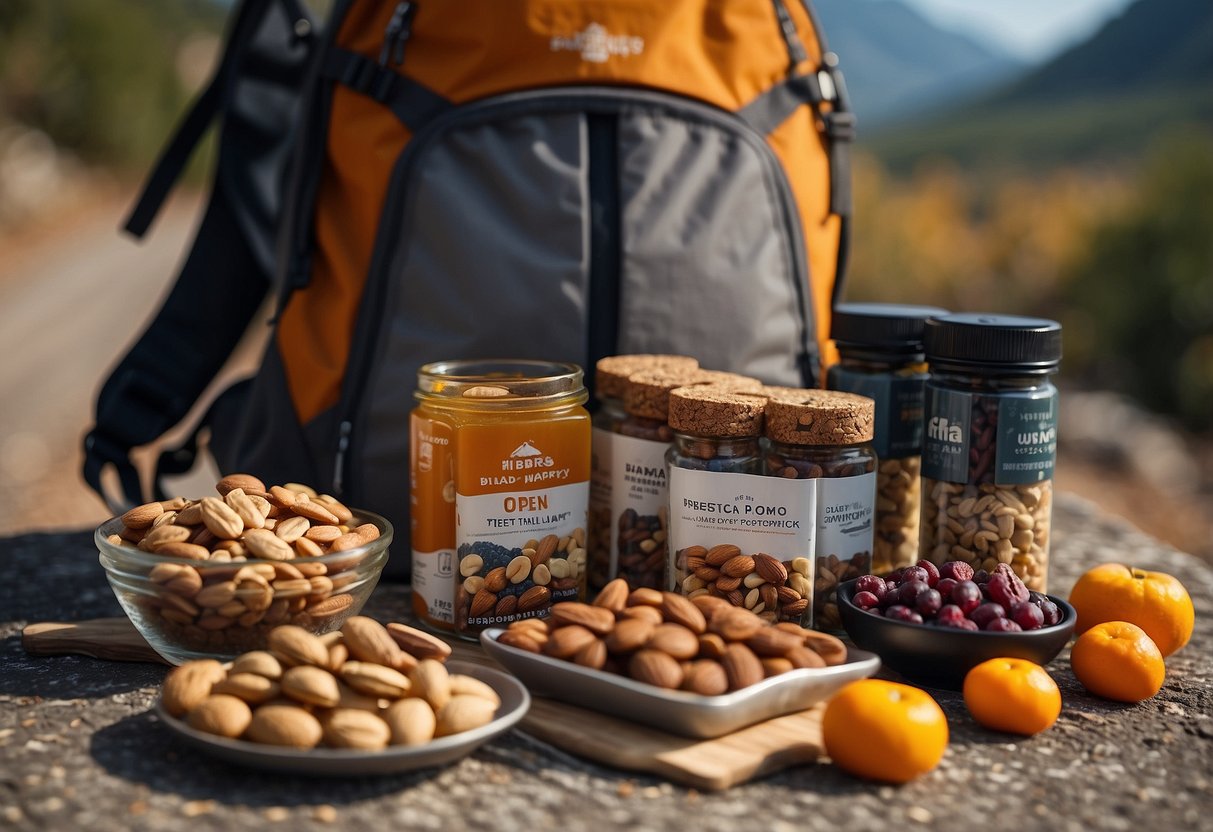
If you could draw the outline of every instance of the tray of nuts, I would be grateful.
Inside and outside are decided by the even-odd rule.
[[[787,622],[773,624],[722,599],[702,596],[692,600],[678,594],[643,588],[632,591],[619,579],[608,584],[593,605],[569,602],[554,605],[548,620],[526,619],[506,629],[489,629],[480,635],[487,653],[518,677],[533,693],[631,719],[669,732],[700,738],[721,736],[751,724],[812,707],[849,682],[872,675],[881,666],[877,655],[848,647],[834,637]]]
[[[507,674],[466,662],[445,663],[451,648],[432,635],[395,623],[385,626],[360,615],[346,621],[342,629],[319,637],[295,625],[279,626],[269,634],[269,649],[245,653],[226,665],[210,659],[191,661],[172,670],[164,682],[156,711],[166,726],[190,745],[229,762],[262,769],[322,776],[395,773],[446,764],[462,757],[519,722],[529,708],[530,698],[524,686]]]

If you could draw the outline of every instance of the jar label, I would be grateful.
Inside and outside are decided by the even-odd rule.
[[[875,401],[875,428],[873,442],[874,449],[880,459],[898,459],[921,454],[923,438],[924,380],[921,375],[900,376],[892,374],[861,373],[836,365],[828,373],[830,388],[865,396]]]
[[[523,422],[462,427],[459,431],[456,456],[456,495],[457,579],[455,623],[463,631],[507,624],[518,619],[546,615],[552,603],[583,598],[586,578],[586,527],[590,482],[589,424],[584,418],[552,423]]]
[[[611,534],[609,578],[625,577],[633,588],[642,586],[656,588],[663,586],[667,551],[668,483],[665,456],[670,447],[668,443],[615,434],[611,436]]]
[[[430,624],[450,624],[453,620],[453,561],[455,549],[455,502],[453,434],[450,424],[414,413],[410,416],[410,525],[412,549],[412,586],[415,613],[428,617]]]
[[[876,472],[856,476],[832,478],[826,477],[818,480],[818,512],[816,550],[818,557],[836,556],[840,559],[849,560],[859,553],[870,557],[873,542],[876,483]]]
[[[818,479],[789,479],[748,474],[698,471],[672,467],[670,471],[670,547],[673,554],[694,545],[709,548],[721,544],[737,545],[744,554],[764,553],[779,559],[805,557],[814,552]]]
[[[957,483],[1028,484],[1052,479],[1056,455],[1057,393],[1052,389],[1012,395],[983,395],[929,386],[926,396],[924,453],[922,467],[923,477]]]

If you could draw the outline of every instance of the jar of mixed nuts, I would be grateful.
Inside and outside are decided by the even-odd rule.
[[[936,564],[959,559],[991,572],[1000,563],[1009,564],[1031,590],[1046,591],[1049,554],[1053,471],[1055,462],[1058,395],[1050,377],[1057,371],[1062,353],[1061,325],[1051,320],[999,315],[959,314],[928,320],[924,342],[932,374],[926,388],[922,489],[921,552]]]
[[[688,356],[643,354],[604,357],[596,363],[595,374],[597,406],[592,418],[591,483],[587,550],[589,562],[589,588],[596,593],[613,577],[616,570],[612,562],[612,528],[611,497],[615,472],[612,463],[616,441],[621,434],[621,426],[627,415],[623,404],[624,386],[629,375],[646,370],[666,370],[689,372],[698,369],[698,361]]]
[[[779,481],[762,476],[761,437],[766,399],[760,394],[729,391],[710,386],[675,389],[670,395],[670,424],[677,433],[667,456],[670,468],[670,588],[693,597],[710,594],[751,610],[770,621],[783,620],[806,623],[810,608],[813,540],[815,534],[814,483]]]
[[[872,446],[875,403],[869,398],[845,392],[780,388],[768,388],[769,398],[766,409],[766,435],[770,441],[764,467],[767,476],[793,480],[809,480],[815,482],[815,567],[813,578],[812,627],[823,630],[841,630],[836,594],[840,583],[871,572],[877,457]]]
[[[874,449],[879,459],[872,567],[874,573],[882,576],[897,568],[913,564],[917,560],[920,510],[920,476],[924,382],[928,376],[922,342],[923,327],[929,317],[948,314],[943,308],[869,303],[837,304],[832,317],[831,334],[839,350],[840,361],[827,370],[827,388],[859,394],[875,400]]]
[[[571,364],[516,360],[440,362],[423,366],[418,375],[418,406],[413,413],[413,547],[414,608],[423,621],[431,624],[447,615],[460,635],[472,638],[484,627],[505,625],[522,618],[545,616],[554,602],[584,599],[590,452],[590,416],[583,406],[587,399],[580,368]],[[450,511],[430,512],[430,507],[450,504]],[[437,466],[440,476],[429,476]]]

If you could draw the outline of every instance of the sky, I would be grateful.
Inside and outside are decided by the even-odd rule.
[[[973,36],[982,41],[1000,46],[1015,57],[1034,62],[1046,58],[1095,31],[1103,21],[1115,15],[1130,4],[1133,0],[902,0],[941,26]]]

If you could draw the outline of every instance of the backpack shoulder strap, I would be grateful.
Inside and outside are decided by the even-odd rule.
[[[202,222],[172,290],[149,325],[103,385],[96,402],[95,424],[84,440],[83,478],[115,509],[143,501],[145,491],[130,457],[131,449],[154,441],[183,420],[229,357],[269,290],[272,278],[270,246],[279,205],[266,202],[265,188],[249,188],[246,179],[273,181],[283,164],[302,74],[296,71],[309,52],[299,40],[312,28],[296,0],[245,0],[236,12],[222,60],[205,90],[201,93],[159,159],[125,227],[139,237],[147,230],[201,137],[217,117],[222,120],[214,187]],[[109,466],[117,470],[121,494],[107,494],[101,476]],[[240,86],[246,78],[253,82],[249,101],[242,100]]]

